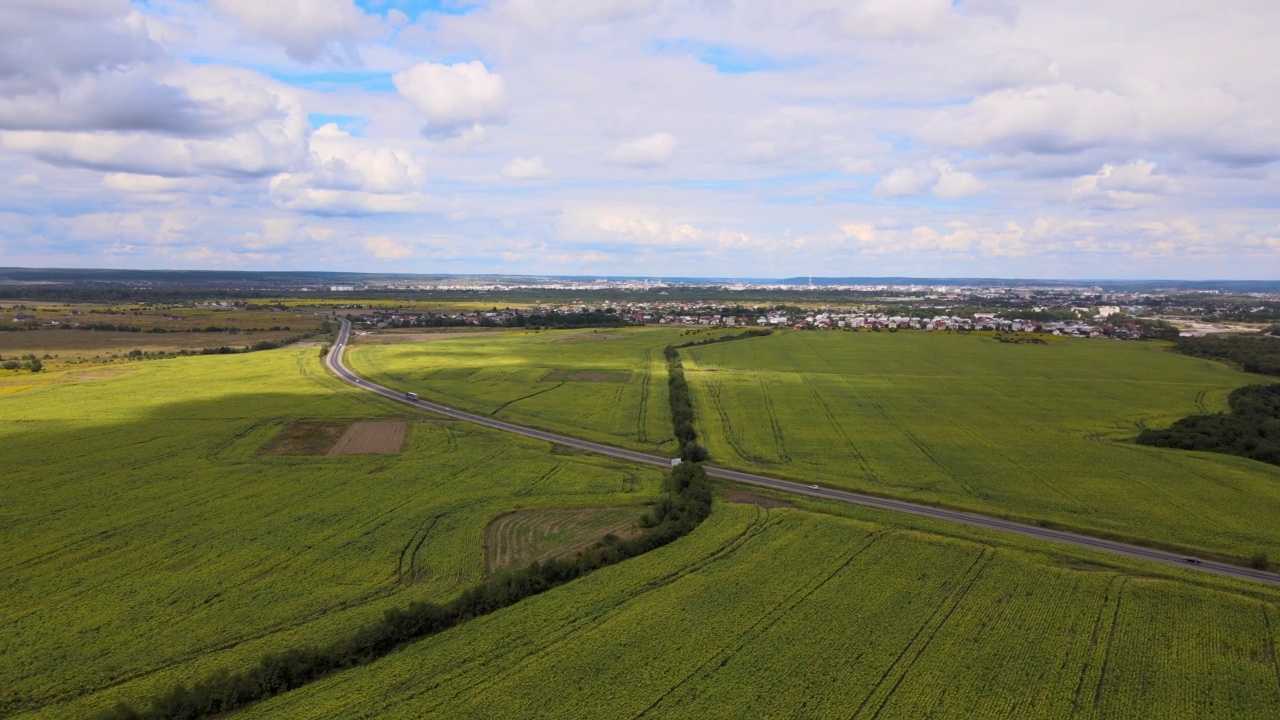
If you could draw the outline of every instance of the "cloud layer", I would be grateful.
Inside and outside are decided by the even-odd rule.
[[[289,0],[10,0],[0,21],[0,157],[7,203],[0,203],[0,264],[687,275],[1010,275],[1048,277],[1273,277],[1280,273],[1280,49],[1280,6],[1244,0],[1223,11],[1189,0],[1055,4],[1018,0],[822,0],[665,3],[654,0],[495,0],[464,4]]]

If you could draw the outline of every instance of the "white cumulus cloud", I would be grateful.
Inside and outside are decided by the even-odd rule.
[[[384,260],[409,258],[414,253],[410,246],[386,236],[375,236],[364,239],[363,246],[373,257]]]
[[[480,60],[449,65],[429,62],[420,63],[394,75],[393,82],[400,94],[410,101],[426,119],[425,133],[435,135],[459,135],[483,123],[504,119],[508,100],[502,75],[490,72]]]
[[[1097,173],[1077,178],[1072,184],[1070,194],[1071,199],[1100,207],[1115,209],[1131,209],[1159,202],[1163,195],[1175,189],[1173,181],[1166,176],[1158,174],[1156,164],[1141,159],[1123,165],[1104,164]]]
[[[956,170],[950,163],[944,160],[935,160],[930,163],[896,168],[879,180],[874,187],[874,193],[880,197],[899,197],[917,195],[926,191],[945,199],[955,199],[979,192],[985,189],[985,185],[973,174]]]
[[[675,151],[677,144],[676,138],[669,133],[660,132],[619,144],[607,155],[607,159],[618,164],[640,168],[650,168],[664,165],[670,161]]]
[[[507,178],[519,180],[526,180],[547,177],[551,174],[540,155],[528,158],[515,157],[503,167],[502,174]]]
[[[378,35],[380,31],[376,20],[367,15],[350,0],[212,0],[212,6],[235,19],[242,31],[247,35],[282,46],[290,57],[301,62],[312,62],[325,55],[341,58],[354,57],[357,44]]]

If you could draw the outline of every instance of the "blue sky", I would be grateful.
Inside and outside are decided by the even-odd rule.
[[[816,0],[673,3],[656,0],[415,0],[85,0],[57,10],[38,0],[12,0],[0,41],[24,50],[0,68],[0,265],[728,276],[886,275],[1183,278],[1272,278],[1280,274],[1280,49],[1280,6],[1239,0],[1227,12],[1194,0],[1052,3],[1011,0]]]

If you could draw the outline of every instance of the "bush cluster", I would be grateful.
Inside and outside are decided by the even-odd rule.
[[[1137,438],[1138,443],[1152,446],[1213,452],[1236,455],[1280,466],[1280,384],[1272,385],[1251,385],[1233,390],[1228,399],[1230,413],[1190,416],[1176,421],[1167,429],[1142,431]]]

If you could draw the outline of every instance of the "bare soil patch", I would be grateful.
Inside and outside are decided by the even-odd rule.
[[[300,421],[292,424],[283,429],[260,449],[259,454],[283,456],[312,455],[324,455],[347,430],[351,423],[345,422]]]
[[[328,451],[326,455],[367,454],[398,454],[402,450],[407,434],[407,423],[390,421],[353,422]]]
[[[742,490],[733,489],[729,489],[724,492],[723,498],[726,502],[746,504],[754,504],[760,507],[769,508],[779,508],[794,507],[791,503]]]
[[[612,383],[628,383],[632,372],[628,370],[567,370],[557,369],[549,372],[541,379],[548,382],[557,381]]]
[[[593,545],[609,535],[624,539],[639,537],[642,531],[638,523],[646,508],[640,506],[598,508],[564,508],[518,511],[501,516],[490,523],[485,532],[486,563],[490,572],[506,567],[520,567],[535,561],[540,562],[555,558],[569,557]]]

